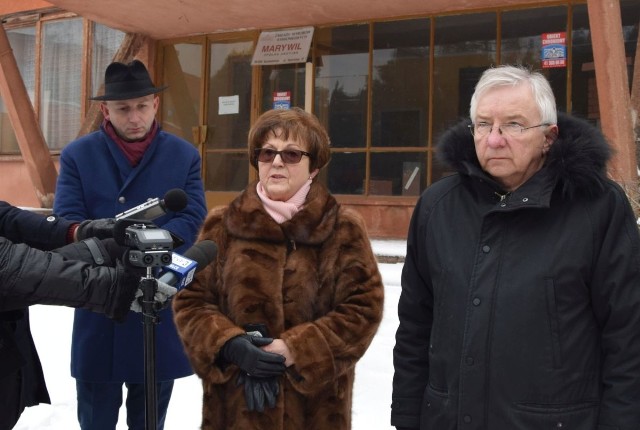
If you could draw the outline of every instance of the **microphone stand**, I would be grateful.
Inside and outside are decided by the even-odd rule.
[[[157,290],[157,281],[152,275],[152,268],[147,266],[147,272],[146,277],[141,279],[140,286],[143,293],[142,309],[144,330],[143,334],[144,344],[144,371],[145,393],[145,430],[157,430],[157,395],[156,372],[156,351],[155,324],[157,324],[157,314],[155,308],[155,294]]]

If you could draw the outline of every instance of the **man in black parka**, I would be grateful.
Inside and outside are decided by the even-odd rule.
[[[640,428],[640,239],[635,217],[622,187],[607,178],[606,165],[612,151],[599,130],[587,122],[567,115],[557,115],[553,92],[544,76],[519,67],[504,66],[486,70],[478,83],[471,101],[470,120],[449,129],[438,143],[439,158],[457,173],[433,183],[419,199],[410,224],[398,311],[400,323],[396,336],[391,422],[397,429],[430,430],[636,430]]]
[[[86,221],[80,225],[54,216],[47,217],[14,207],[0,200],[0,430],[12,429],[25,407],[50,402],[39,359],[29,329],[28,306],[34,304],[49,304],[79,307],[103,313],[114,319],[121,319],[127,314],[138,288],[140,273],[133,273],[116,260],[124,251],[111,240],[87,239],[93,235],[107,235],[112,226],[109,220]],[[80,242],[66,245],[76,239],[86,239]],[[60,248],[53,252],[42,251]]]

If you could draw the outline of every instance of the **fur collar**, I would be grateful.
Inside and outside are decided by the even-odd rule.
[[[558,114],[558,124],[559,137],[552,145],[547,156],[546,162],[541,170],[555,183],[565,198],[573,198],[579,196],[590,196],[595,195],[602,191],[607,180],[606,165],[611,156],[612,150],[602,133],[595,127],[586,121],[564,114]],[[469,132],[467,125],[471,122],[467,119],[460,122],[443,133],[438,141],[437,150],[439,160],[463,175],[472,175],[474,171],[479,171],[480,167],[476,154],[473,138]]]
[[[266,211],[256,192],[256,181],[247,187],[229,206],[224,217],[224,222],[230,235],[244,239],[252,240],[256,239],[274,242],[288,242],[293,241],[298,244],[317,245],[325,241],[334,230],[339,206],[334,197],[329,194],[325,187],[313,181],[303,208],[290,220],[279,225]]]

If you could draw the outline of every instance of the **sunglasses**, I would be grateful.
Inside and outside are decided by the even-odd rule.
[[[280,155],[283,162],[287,164],[296,164],[300,162],[303,155],[311,158],[311,154],[307,152],[301,150],[291,149],[287,149],[280,151],[274,149],[268,148],[258,148],[254,150],[256,158],[261,162],[270,163],[275,159],[276,155]]]

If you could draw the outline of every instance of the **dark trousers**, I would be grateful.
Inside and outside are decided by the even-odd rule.
[[[21,386],[22,384],[20,372],[14,372],[0,379],[0,430],[9,430],[13,429],[25,407],[21,394]]]
[[[115,430],[118,421],[119,409],[122,404],[122,383],[98,383],[76,380],[78,411],[78,420],[82,430]],[[127,423],[129,430],[145,430],[145,384],[125,383],[127,390],[126,406],[127,412]],[[167,410],[173,387],[173,381],[157,383],[157,430],[163,430]]]

